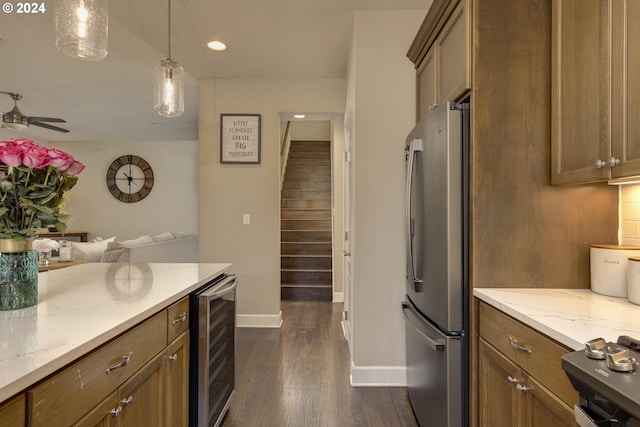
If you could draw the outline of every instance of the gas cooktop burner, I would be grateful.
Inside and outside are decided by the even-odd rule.
[[[640,376],[637,371],[637,362],[640,358],[640,341],[627,336],[620,336],[616,342],[606,342],[601,337],[586,342],[584,351],[576,351],[562,356],[562,366],[574,387],[580,395],[580,407],[583,412],[594,416],[603,421],[587,425],[604,426],[638,426],[640,422]]]
[[[606,360],[607,367],[612,370],[619,372],[631,372],[635,370],[636,364],[636,359],[632,354],[632,348],[636,349],[640,346],[640,342],[627,336],[620,336],[616,344],[611,343],[607,343],[601,338],[596,338],[585,343],[585,354],[588,358],[598,360]]]

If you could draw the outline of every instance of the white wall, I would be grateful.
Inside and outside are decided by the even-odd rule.
[[[406,384],[404,325],[401,310],[401,302],[404,296],[405,252],[403,236],[404,218],[404,139],[413,126],[415,118],[415,69],[405,55],[425,15],[425,10],[413,11],[365,11],[356,13],[348,82],[348,115],[351,120],[351,136],[354,147],[353,162],[353,221],[351,250],[353,266],[353,311],[351,315],[351,326],[354,337],[352,345],[352,383],[356,385],[377,384],[395,384],[402,385]]]
[[[70,191],[70,201],[66,209],[74,218],[69,226],[69,231],[88,231],[90,239],[97,236],[106,237],[116,236],[119,241],[134,238],[142,234],[152,234],[170,230],[197,231],[197,141],[128,141],[106,142],[99,141],[67,142],[56,141],[49,144],[66,151],[85,164],[86,168],[79,176],[78,184]],[[106,171],[113,160],[124,154],[135,154],[147,160],[154,172],[154,187],[146,198],[136,203],[123,203],[113,197],[106,186]]]
[[[291,140],[310,141],[330,141],[332,137],[331,133],[332,129],[330,121],[322,120],[292,121],[290,129]]]
[[[242,326],[278,327],[280,322],[280,193],[279,188],[280,112],[301,111],[306,113],[341,112],[345,102],[345,79],[225,79],[220,80],[201,80],[199,98],[199,257],[202,262],[231,262],[239,280],[237,296],[238,324]],[[261,153],[261,164],[255,165],[219,164],[219,129],[221,113],[249,113],[262,114]],[[242,225],[242,214],[251,214],[251,225]]]

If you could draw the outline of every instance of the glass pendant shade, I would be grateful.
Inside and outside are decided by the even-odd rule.
[[[165,59],[155,66],[154,73],[154,111],[160,116],[173,118],[181,116],[184,111],[185,73],[183,67],[170,59]]]
[[[108,0],[56,0],[54,16],[56,38],[55,43],[60,51],[72,57],[84,60],[95,61],[103,59],[107,55],[108,33]]]

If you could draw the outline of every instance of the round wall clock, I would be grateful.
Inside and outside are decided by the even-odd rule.
[[[154,177],[152,169],[148,162],[136,155],[123,155],[114,160],[108,168],[106,176],[106,183],[111,194],[117,199],[126,203],[132,203],[137,202],[145,198],[150,192],[153,186],[154,181]]]

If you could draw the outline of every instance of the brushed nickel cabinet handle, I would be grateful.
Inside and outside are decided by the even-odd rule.
[[[177,354],[174,354],[169,356],[169,360],[172,362],[177,360],[178,358]]]
[[[121,416],[122,412],[122,407],[119,406],[119,407],[110,410],[109,413],[113,418],[117,418]]]
[[[508,337],[511,347],[516,350],[524,352],[530,354],[532,354],[532,350],[526,347],[519,345],[517,340],[512,338],[513,337]]]
[[[519,383],[519,380],[509,375],[507,378],[507,380],[509,383],[510,384],[515,384]]]
[[[128,396],[127,398],[121,400],[121,403],[124,407],[129,406],[132,404],[133,398],[132,396]]]
[[[521,384],[517,384],[516,387],[517,392],[520,394],[522,394],[532,389],[530,388],[532,387],[522,386]]]
[[[133,354],[133,352],[129,352],[129,353],[123,356],[122,357],[120,362],[106,369],[106,373],[109,374],[113,371],[117,369],[121,368],[127,365],[129,362]]]
[[[183,322],[186,320],[186,312],[182,312],[179,317],[175,318],[172,322],[172,326],[173,324],[174,326]]]

